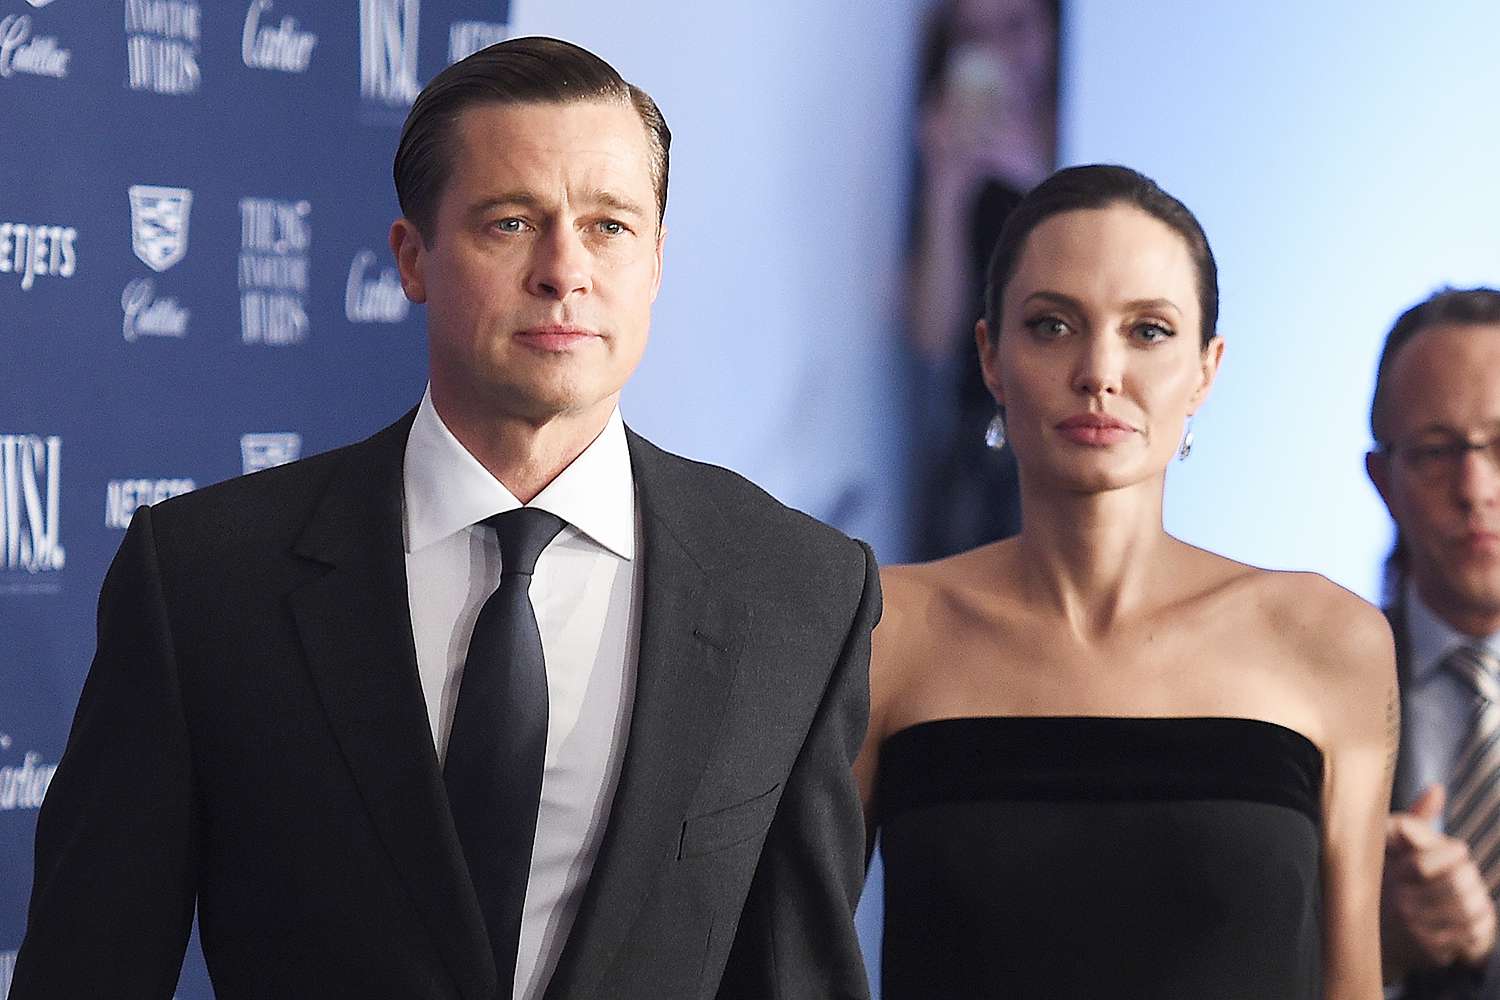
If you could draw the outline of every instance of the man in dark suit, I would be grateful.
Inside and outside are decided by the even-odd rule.
[[[362,443],[140,510],[101,592],[98,648],[65,754],[38,821],[35,889],[11,997],[170,997],[196,903],[209,968],[219,997],[577,998],[864,998],[868,992],[851,920],[863,874],[863,827],[850,767],[866,726],[868,637],[880,610],[871,552],[775,501],[733,473],[666,454],[622,426],[616,400],[643,350],[660,277],[669,134],[653,101],[589,52],[552,39],[517,39],[487,49],[439,74],[413,105],[394,166],[403,213],[390,235],[407,296],[428,306],[430,388],[416,411]]]
[[[1370,423],[1376,446],[1367,459],[1368,471],[1397,525],[1397,542],[1388,567],[1387,607],[1398,646],[1402,728],[1382,894],[1383,952],[1392,995],[1407,998],[1500,998],[1500,959],[1497,955],[1495,894],[1500,890],[1500,622],[1500,291],[1446,289],[1401,315],[1389,334],[1380,361]]]

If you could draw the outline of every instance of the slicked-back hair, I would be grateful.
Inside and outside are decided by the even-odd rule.
[[[1219,309],[1219,297],[1216,261],[1200,223],[1189,209],[1148,177],[1126,166],[1097,164],[1065,168],[1054,173],[1027,194],[1007,216],[986,270],[985,317],[991,338],[999,337],[1004,291],[1016,273],[1028,237],[1043,221],[1066,212],[1126,205],[1141,210],[1176,232],[1185,242],[1196,273],[1201,319],[1201,344],[1205,349],[1215,334]]]
[[[1463,289],[1444,287],[1402,313],[1387,334],[1378,365],[1370,415],[1371,438],[1382,448],[1389,447],[1389,382],[1395,359],[1401,348],[1421,332],[1439,326],[1500,326],[1500,290],[1486,287]]]
[[[393,172],[398,199],[403,215],[415,224],[425,241],[431,242],[438,203],[450,176],[454,157],[453,136],[458,117],[466,108],[481,104],[564,104],[591,101],[617,102],[634,107],[646,133],[660,225],[665,214],[671,134],[655,101],[643,90],[624,80],[612,66],[586,49],[559,39],[536,36],[511,39],[489,46],[442,70],[418,95],[406,119],[394,159]]]

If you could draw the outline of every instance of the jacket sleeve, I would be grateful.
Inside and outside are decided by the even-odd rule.
[[[794,765],[762,851],[717,996],[718,1000],[869,1000],[869,987],[853,919],[864,880],[865,825],[852,767],[868,726],[870,638],[881,611],[879,580],[873,552],[861,542],[864,565],[863,587],[855,614],[804,745]]]
[[[35,872],[26,932],[14,971],[10,1000],[63,997],[170,998],[176,986],[192,920],[195,898],[196,845],[190,750],[149,507],[137,512],[105,579],[99,601],[97,651],[85,683],[62,760],[44,799],[36,831]]]

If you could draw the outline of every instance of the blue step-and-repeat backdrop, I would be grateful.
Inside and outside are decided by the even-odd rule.
[[[420,397],[426,360],[421,316],[404,298],[384,240],[397,210],[389,168],[404,114],[423,83],[449,63],[508,34],[507,0],[0,0],[0,1000],[6,996],[25,921],[36,814],[61,752],[92,649],[94,604],[99,583],[135,508],[216,481],[340,445],[397,417]],[[200,962],[192,957],[178,993],[185,1000],[211,996]]]

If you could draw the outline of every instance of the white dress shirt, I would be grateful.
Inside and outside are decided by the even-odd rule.
[[[617,409],[599,436],[529,504],[561,517],[567,525],[539,556],[529,591],[540,630],[548,680],[549,720],[539,814],[517,956],[513,1000],[535,1000],[543,994],[570,931],[597,854],[618,779],[633,702],[639,634],[638,521],[633,478],[622,419]],[[427,390],[408,437],[404,469],[404,541],[410,608],[420,679],[439,760],[444,759],[470,638],[479,610],[500,582],[500,552],[494,531],[476,523],[522,504],[447,430]]]
[[[1449,784],[1473,715],[1473,689],[1452,670],[1441,667],[1448,655],[1474,640],[1448,624],[1422,602],[1414,585],[1408,582],[1405,593],[1406,689],[1403,693],[1406,728],[1401,737],[1408,747],[1409,788],[1419,791],[1434,783]],[[1483,640],[1491,652],[1500,652],[1496,635]],[[1401,802],[1403,809],[1412,803]]]

